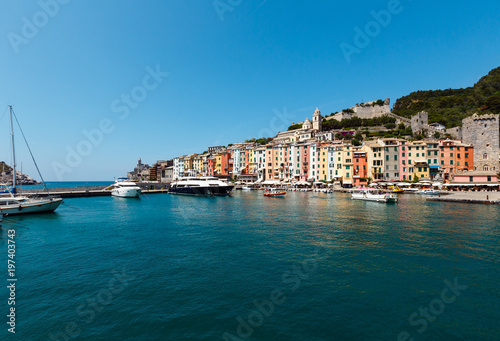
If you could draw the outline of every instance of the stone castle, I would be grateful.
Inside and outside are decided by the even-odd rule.
[[[497,172],[500,170],[499,157],[500,152],[499,139],[499,115],[489,114],[491,115],[480,115],[474,114],[473,116],[465,118],[463,121],[462,132],[462,138],[464,143],[474,145],[474,170],[481,171],[493,171]]]

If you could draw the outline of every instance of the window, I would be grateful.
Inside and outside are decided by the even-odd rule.
[[[491,176],[488,176],[487,179],[488,182],[491,182]]]
[[[420,167],[418,167],[418,172],[422,172],[422,168]]]
[[[402,153],[402,157],[405,157],[405,153]]]
[[[397,155],[394,155],[394,161],[397,161],[398,157],[397,159]]]
[[[450,160],[450,165],[453,165],[453,160]]]
[[[441,165],[444,165],[444,160],[441,160]]]
[[[408,156],[411,157],[411,153],[410,152]]]
[[[450,157],[453,157],[453,153],[450,153]]]
[[[469,176],[469,182],[473,182],[473,176]]]
[[[438,151],[436,151],[438,150],[434,151],[434,155],[437,156],[438,155]]]
[[[389,161],[389,155],[386,155],[386,161]]]

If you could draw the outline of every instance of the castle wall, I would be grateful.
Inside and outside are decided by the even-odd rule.
[[[380,117],[390,113],[390,108],[388,105],[380,106],[376,105],[376,106],[363,107],[357,106],[353,108],[354,112],[354,116],[358,117],[362,119],[372,119],[376,117]]]
[[[480,115],[474,114],[474,115],[463,120],[462,133],[463,142],[465,143],[474,145],[474,170],[481,171],[493,171],[497,172],[500,170],[499,165],[500,144],[499,137],[499,115]]]

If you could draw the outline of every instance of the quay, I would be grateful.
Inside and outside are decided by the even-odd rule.
[[[87,186],[85,187],[57,188],[49,188],[48,192],[44,189],[18,189],[19,195],[46,197],[50,194],[50,196],[65,198],[93,197],[104,196],[111,196],[111,190],[104,190],[107,186]],[[142,194],[151,194],[168,193],[168,184],[158,184],[144,183],[146,184],[137,183],[142,189]]]
[[[462,203],[485,204],[495,204],[500,205],[500,192],[496,191],[491,191],[487,192],[452,192],[444,197],[431,197],[427,198],[427,201],[434,201],[449,202]]]

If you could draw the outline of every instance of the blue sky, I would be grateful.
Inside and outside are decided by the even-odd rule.
[[[390,97],[392,104],[398,98],[416,90],[470,87],[482,76],[500,64],[500,4],[495,1],[414,1],[406,0],[341,2],[317,1],[307,4],[302,1],[251,0],[183,1],[96,1],[58,0],[24,1],[5,0],[1,4],[0,39],[0,105],[0,160],[10,161],[7,117],[3,113],[12,104],[46,180],[111,180],[133,169],[138,158],[148,163],[189,153],[202,152],[210,145],[225,145],[287,129],[289,124],[311,117],[317,105],[325,115],[362,102]],[[38,177],[18,134],[18,165],[23,164],[23,172]],[[356,50],[347,57],[342,48],[349,45]],[[365,39],[355,36],[361,31]]]

